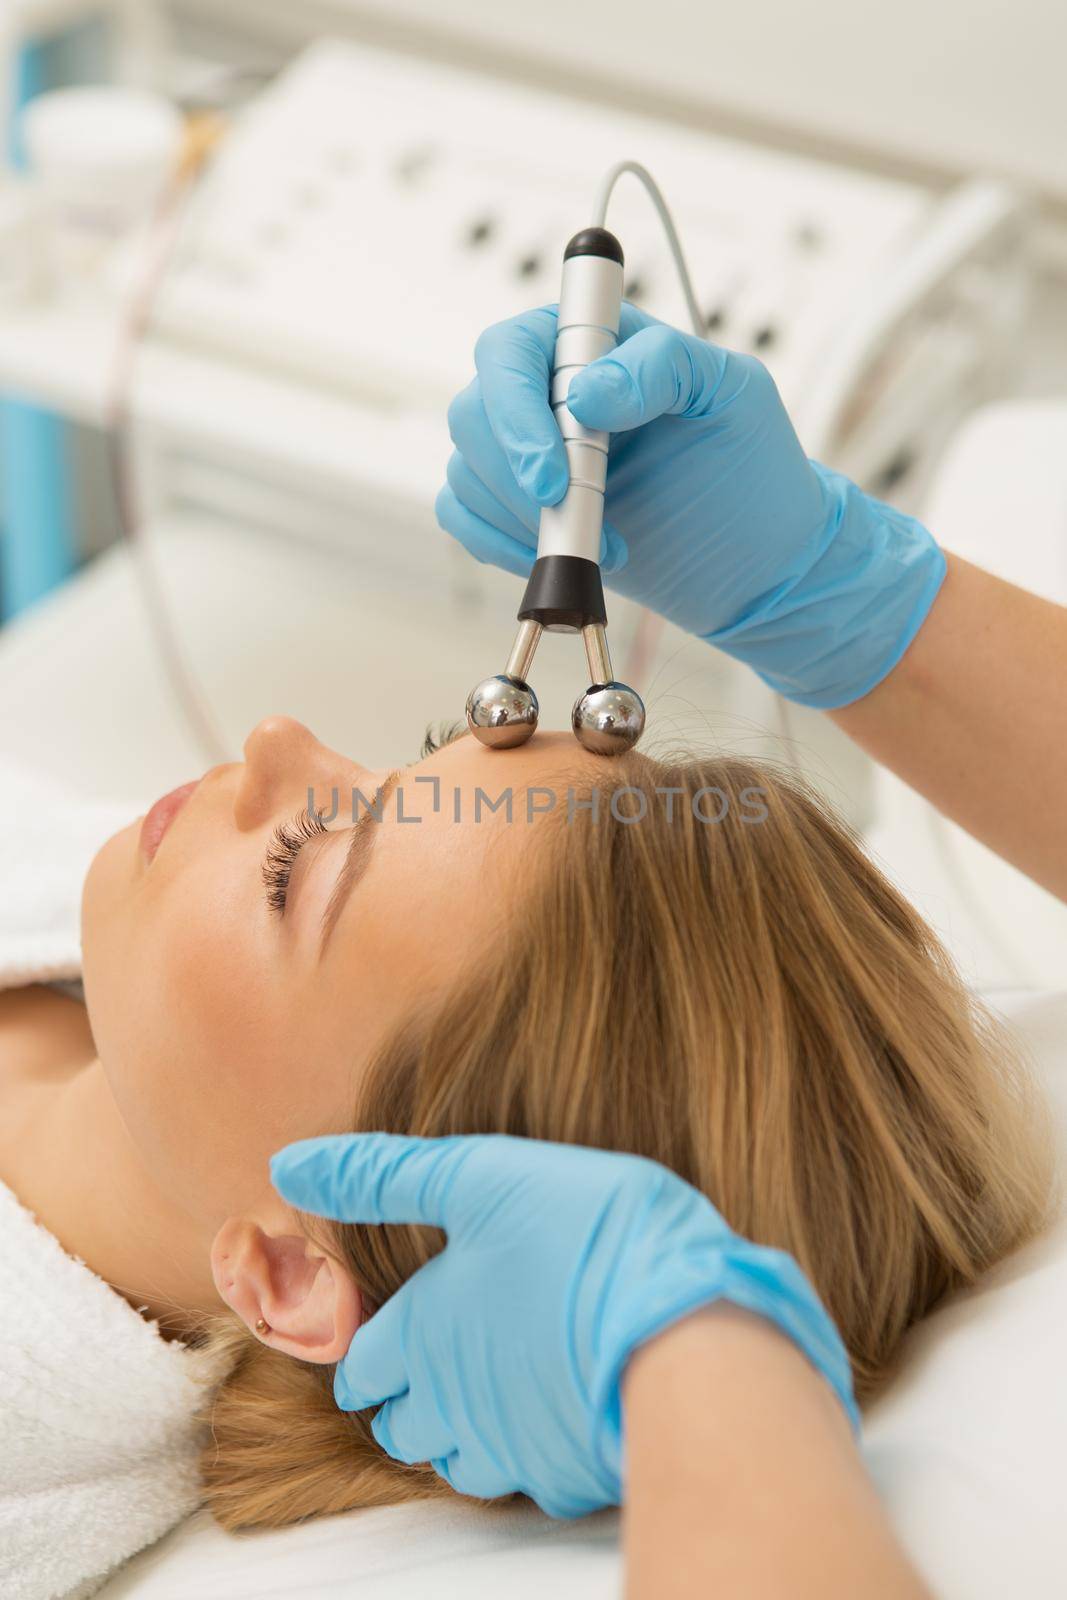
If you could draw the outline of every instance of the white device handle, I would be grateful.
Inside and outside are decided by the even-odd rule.
[[[573,556],[599,563],[609,434],[584,427],[574,419],[565,402],[575,375],[586,365],[613,350],[617,345],[623,285],[623,252],[611,233],[599,228],[585,230],[569,242],[563,265],[558,324],[551,380],[551,405],[565,443],[569,466],[569,487],[562,501],[541,511],[537,557]]]

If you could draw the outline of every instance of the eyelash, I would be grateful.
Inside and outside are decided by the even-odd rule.
[[[328,831],[319,814],[305,809],[290,821],[277,825],[271,837],[261,871],[268,905],[273,912],[280,916],[284,914],[291,871],[299,852],[308,841]]]
[[[427,727],[420,753],[421,758],[428,757],[452,743],[466,731],[465,723],[455,722],[450,724],[440,723],[436,727],[432,724]]]

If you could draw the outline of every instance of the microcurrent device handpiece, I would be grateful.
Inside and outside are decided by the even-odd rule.
[[[539,705],[527,677],[543,632],[582,632],[592,683],[572,707],[572,729],[583,747],[602,755],[618,755],[634,747],[644,730],[645,709],[636,691],[614,680],[606,636],[607,616],[599,564],[609,443],[609,434],[586,428],[573,417],[566,402],[573,377],[589,363],[609,353],[617,346],[623,281],[623,250],[614,235],[600,226],[576,233],[565,249],[550,396],[552,408],[563,438],[569,465],[569,488],[559,504],[541,510],[537,554],[518,613],[519,628],[504,673],[481,682],[467,697],[466,720],[473,735],[491,748],[510,748],[526,742],[537,728]]]

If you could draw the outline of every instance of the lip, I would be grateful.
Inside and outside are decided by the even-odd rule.
[[[139,841],[141,850],[147,862],[151,863],[166,833],[174,819],[198,786],[200,779],[174,789],[156,801],[146,815],[141,826]]]

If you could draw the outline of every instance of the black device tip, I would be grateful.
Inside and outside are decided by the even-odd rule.
[[[621,245],[616,237],[607,229],[596,227],[590,227],[582,230],[571,238],[564,251],[564,260],[577,256],[589,255],[611,260],[623,265],[624,257]]]

